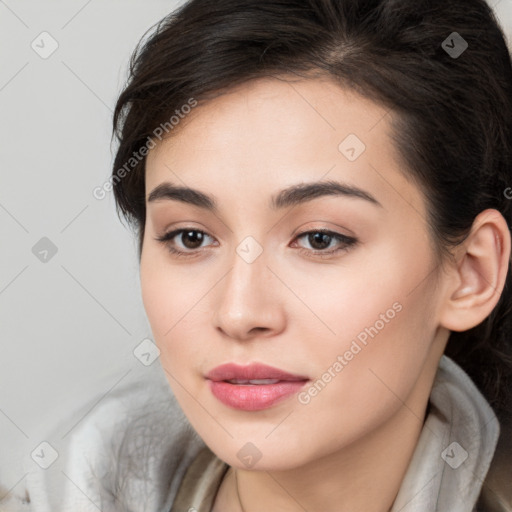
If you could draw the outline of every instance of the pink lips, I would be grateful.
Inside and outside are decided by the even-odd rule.
[[[226,405],[240,410],[253,411],[265,409],[297,392],[310,380],[306,377],[292,374],[276,368],[261,364],[252,364],[243,366],[230,363],[216,367],[206,375],[213,395]],[[263,381],[268,380],[270,382],[249,382],[247,381]],[[239,383],[226,381],[239,380]]]

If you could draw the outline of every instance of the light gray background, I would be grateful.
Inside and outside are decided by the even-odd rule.
[[[91,191],[109,178],[115,146],[110,146],[112,109],[125,78],[128,60],[138,40],[149,27],[182,3],[175,0],[43,0],[0,0],[0,142],[0,225],[1,239],[0,266],[0,482],[9,488],[23,477],[22,464],[30,459],[30,452],[42,441],[49,426],[59,421],[92,397],[101,397],[120,384],[158,373],[158,360],[146,368],[134,355],[133,351],[151,332],[141,302],[135,239],[117,218],[111,192],[102,200],[95,199]],[[491,0],[512,45],[512,0]],[[42,263],[31,250],[42,237],[48,237],[57,248],[57,254]],[[30,47],[33,41],[48,50],[50,41],[41,42],[40,34],[46,31],[58,42],[58,49],[45,60]]]

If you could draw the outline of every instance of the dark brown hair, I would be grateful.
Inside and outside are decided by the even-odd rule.
[[[140,257],[145,223],[145,158],[135,162],[127,172],[126,164],[154,135],[154,131],[192,98],[200,102],[249,79],[290,74],[306,77],[324,75],[389,109],[393,119],[393,138],[406,172],[423,190],[429,209],[428,221],[437,255],[449,255],[449,249],[465,239],[477,214],[488,208],[496,208],[512,226],[511,202],[506,193],[512,185],[512,65],[503,32],[489,5],[482,0],[208,0],[191,0],[162,20],[143,37],[132,56],[128,81],[118,100],[114,115],[114,131],[119,143],[111,175],[118,210],[138,231]],[[492,314],[481,324],[465,332],[452,332],[445,352],[467,372],[497,412],[504,411],[512,391],[512,278],[509,264],[505,288]],[[122,179],[118,171],[125,166]]]

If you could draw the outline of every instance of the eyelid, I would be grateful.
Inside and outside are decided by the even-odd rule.
[[[185,256],[191,256],[200,252],[204,252],[204,249],[202,248],[186,251],[180,249],[176,249],[172,248],[170,241],[183,233],[191,231],[201,233],[215,240],[215,238],[207,232],[205,230],[193,227],[186,227],[172,229],[163,233],[163,234],[154,238],[155,240],[164,244],[171,253],[184,255]]]
[[[298,239],[313,233],[323,233],[340,242],[344,247],[328,250],[308,249],[299,246],[299,252],[308,254],[315,257],[320,256],[324,257],[347,251],[358,244],[359,240],[356,237],[342,234],[327,228],[311,228],[304,231],[294,233],[292,243],[296,243]],[[194,257],[205,251],[205,248],[191,249],[187,251],[174,248],[170,243],[171,240],[185,232],[197,232],[207,236],[215,240],[215,238],[203,229],[187,226],[173,229],[154,239],[162,243],[167,246],[167,250],[174,255],[182,257]]]
[[[332,239],[336,239],[344,246],[328,250],[308,249],[299,247],[299,252],[311,255],[315,257],[325,257],[334,256],[339,253],[346,252],[360,242],[356,237],[342,234],[327,228],[319,228],[315,229],[313,228],[297,233],[294,238],[294,242],[303,237],[313,233],[323,233],[329,235]]]

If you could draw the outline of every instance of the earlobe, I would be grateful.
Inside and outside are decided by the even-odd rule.
[[[492,311],[498,302],[504,287],[510,259],[510,232],[504,217],[496,210],[490,209],[482,212],[476,217],[469,235],[462,245],[461,250],[457,258],[458,264],[450,270],[453,284],[447,290],[447,298],[441,316],[441,325],[453,331],[465,331],[481,323]]]

